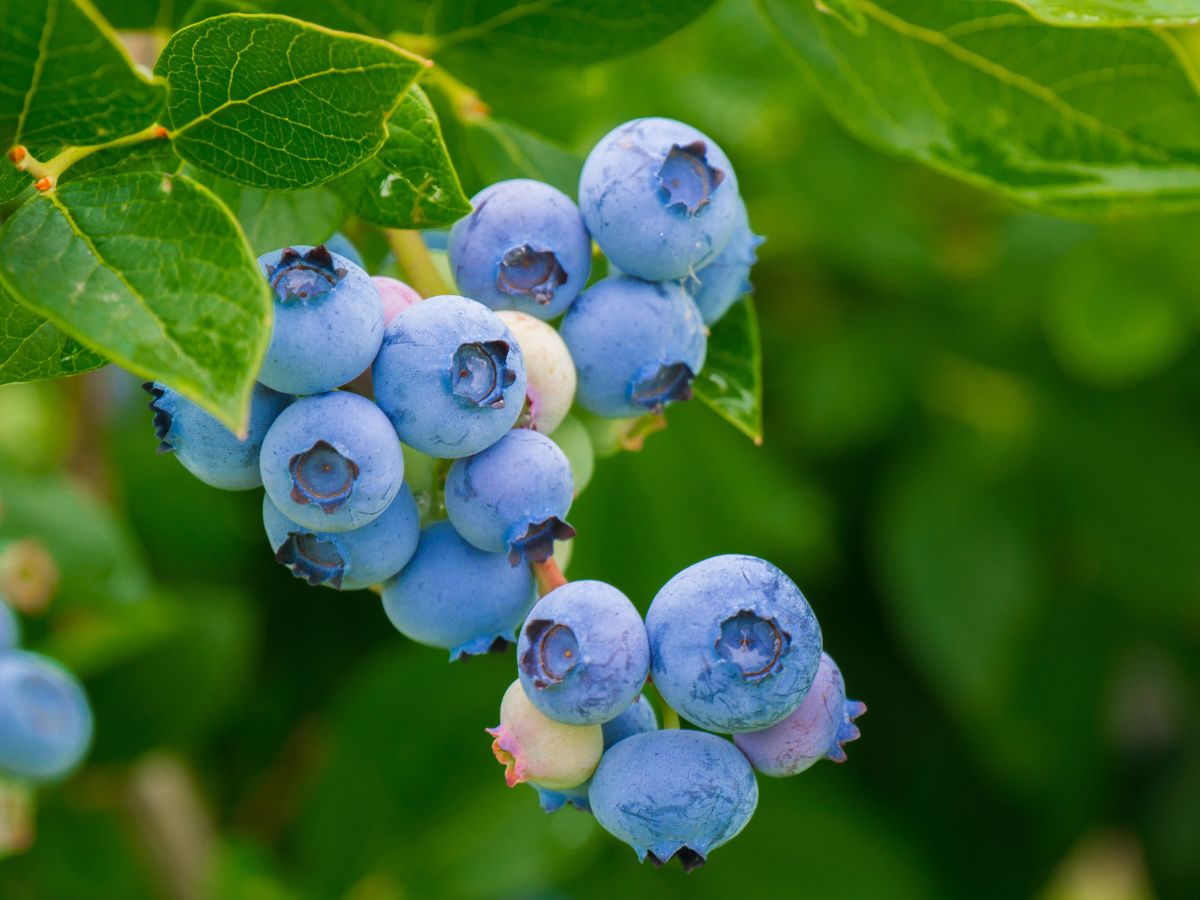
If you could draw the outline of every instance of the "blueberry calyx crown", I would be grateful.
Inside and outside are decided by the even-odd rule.
[[[291,499],[300,504],[314,504],[327,514],[331,514],[349,499],[360,471],[358,465],[324,440],[319,440],[307,450],[292,457],[288,466],[292,481]]]
[[[269,266],[267,273],[270,284],[278,299],[283,302],[312,301],[323,297],[335,288],[346,273],[345,269],[336,268],[331,254],[323,244],[302,254],[290,247],[283,249],[277,265]]]
[[[547,561],[553,554],[554,542],[572,539],[576,534],[576,529],[555,515],[538,523],[530,523],[524,533],[508,542],[508,560],[512,566],[517,566],[522,559],[531,563],[539,563]]]
[[[715,647],[720,657],[736,666],[749,681],[759,681],[772,674],[778,668],[780,660],[790,645],[790,635],[781,629],[773,618],[763,618],[750,610],[742,610],[721,623]]]
[[[692,383],[696,377],[695,373],[686,363],[677,362],[659,365],[646,375],[634,381],[631,390],[631,401],[655,413],[661,413],[667,403],[687,401],[692,395]]]
[[[518,661],[520,668],[531,680],[535,688],[539,690],[562,683],[579,662],[579,649],[576,637],[570,627],[562,623],[547,619],[537,619],[528,623],[524,633],[530,645]]]
[[[653,851],[647,851],[646,857],[656,868],[660,868],[673,858],[678,858],[685,872],[689,873],[705,865],[707,859],[696,851],[684,845],[665,859],[659,859]]]
[[[503,410],[505,403],[503,392],[516,381],[516,373],[507,367],[507,359],[510,348],[508,342],[500,340],[460,344],[454,355],[452,375],[452,387],[454,394],[476,406]]]
[[[167,391],[153,382],[146,382],[141,386],[153,398],[148,405],[149,409],[154,413],[153,424],[156,436],[160,442],[157,447],[157,452],[161,454],[173,451],[175,447],[167,438],[173,419],[172,415],[165,409],[158,405]]]
[[[553,252],[548,250],[538,250],[526,243],[506,251],[499,266],[496,281],[497,288],[503,293],[514,296],[531,298],[540,305],[548,305],[552,300],[556,289],[567,281],[568,275]]]
[[[832,744],[826,755],[827,759],[839,764],[845,762],[848,758],[844,748],[845,744],[861,738],[861,733],[854,720],[864,714],[867,710],[866,704],[860,701],[847,699],[844,703],[843,710],[843,717],[836,730]]]
[[[668,207],[679,206],[690,216],[694,216],[709,203],[712,192],[723,182],[725,175],[723,171],[710,165],[706,158],[707,149],[704,140],[697,140],[685,145],[674,144],[657,172],[660,194]]]
[[[287,538],[276,553],[276,560],[291,570],[295,577],[304,579],[311,586],[330,582],[337,590],[341,588],[345,570],[345,562],[334,543],[320,540],[312,532],[289,532]]]

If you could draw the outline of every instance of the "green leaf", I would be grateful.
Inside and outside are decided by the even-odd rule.
[[[33,381],[78,374],[98,368],[106,364],[107,360],[59,330],[54,324],[13,300],[4,290],[0,287],[0,384]]]
[[[439,61],[464,66],[508,70],[514,68],[539,69],[548,66],[578,66],[624,55],[654,44],[693,20],[713,5],[714,0],[675,0],[669,4],[648,0],[609,0],[601,5],[591,0],[560,0],[514,4],[508,0],[368,0],[353,3],[318,0],[266,0],[263,7],[336,28],[389,38],[400,44],[438,55]]]
[[[281,16],[229,14],[208,19],[177,32],[169,41],[155,68],[169,83],[168,115],[176,150],[187,161],[229,179],[250,186],[282,190],[316,186],[354,168],[379,150],[386,137],[386,121],[423,66],[423,60],[383,41],[332,31]]]
[[[0,203],[5,203],[16,198],[25,190],[31,186],[32,180],[27,174],[9,165],[4,160],[0,159]]]
[[[951,4],[922,0],[855,0],[869,24],[861,35],[807,3],[759,0],[760,7],[832,113],[859,137],[1026,204],[1060,215],[1097,218],[1151,214],[1200,206],[1200,100],[1176,39],[1168,32],[1054,28],[998,0]]]
[[[0,234],[0,283],[12,296],[89,347],[143,377],[164,381],[208,410],[233,430],[242,429],[248,412],[249,395],[270,335],[271,303],[268,288],[239,228],[223,205],[205,188],[182,175],[135,172],[71,182],[27,202],[8,220]]]
[[[858,5],[857,0],[813,0],[818,10],[834,17],[856,34],[860,34],[866,29],[866,19]]]
[[[187,174],[206,186],[233,212],[246,236],[254,253],[259,255],[289,245],[318,245],[330,237],[344,217],[345,207],[340,198],[325,186],[298,191],[278,192],[243,186],[189,166]]]
[[[162,108],[165,92],[162,85],[139,73],[107,24],[86,0],[0,0],[0,21],[4,22],[5,42],[0,61],[0,148],[5,150],[15,145],[25,145],[35,152],[63,144],[94,145],[148,127]]]
[[[762,415],[762,357],[758,322],[751,296],[746,296],[732,307],[712,328],[708,343],[705,366],[692,386],[696,396],[755,442],[761,444],[763,438]]]
[[[425,94],[418,87],[412,86],[388,122],[388,138],[379,153],[331,185],[359,217],[377,226],[406,229],[436,227],[450,224],[470,211],[470,204],[462,189],[446,148],[437,117]]]
[[[1065,26],[1122,27],[1181,25],[1192,25],[1200,22],[1200,2],[1196,0],[1068,0],[1011,0],[1046,22]]]
[[[148,140],[125,146],[113,147],[97,151],[83,158],[69,167],[58,181],[59,185],[84,178],[138,171],[170,173],[177,173],[183,164],[168,140]]]

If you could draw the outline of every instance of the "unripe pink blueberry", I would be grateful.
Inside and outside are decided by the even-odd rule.
[[[513,310],[502,310],[497,313],[516,338],[525,362],[530,420],[530,427],[547,435],[559,427],[569,411],[574,399],[577,380],[576,369],[566,345],[555,329],[547,323],[526,313]]]
[[[732,739],[758,772],[769,776],[786,777],[803,772],[822,758],[840,763],[848,759],[842,745],[858,738],[861,732],[852,721],[867,711],[864,703],[846,698],[844,682],[838,666],[827,653],[823,653],[813,683],[802,704],[784,720],[764,730],[735,734]]]
[[[383,307],[385,327],[399,314],[422,300],[420,294],[414,289],[402,281],[386,276],[372,276],[372,280],[378,290]]]
[[[492,745],[493,753],[505,767],[505,778],[509,788],[524,782],[555,790],[565,790],[582,784],[591,776],[599,762],[603,751],[603,733],[600,725],[582,726],[570,725],[554,721],[539,711],[528,699],[518,679],[506,691],[501,704],[500,725],[486,730],[495,738]]]

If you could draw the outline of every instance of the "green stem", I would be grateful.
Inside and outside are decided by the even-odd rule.
[[[470,124],[487,118],[491,111],[489,107],[475,90],[456,78],[442,67],[436,67],[428,73],[427,78],[430,84],[440,91],[447,99],[455,115],[460,121]]]
[[[35,791],[29,784],[0,776],[0,859],[25,851],[33,842],[34,835]]]
[[[662,727],[665,730],[678,730],[680,727],[680,719],[678,713],[671,707],[662,700],[662,718],[663,722]]]
[[[27,152],[26,148],[19,146],[10,151],[9,158],[18,170],[24,171],[34,178],[38,189],[43,191],[52,189],[56,185],[63,174],[74,164],[98,151],[132,145],[149,140],[166,138],[169,132],[160,125],[154,124],[141,131],[127,135],[96,145],[66,147],[49,160],[42,162]]]
[[[408,284],[412,287],[424,298],[453,293],[434,265],[432,259],[419,231],[387,229],[385,235]]]

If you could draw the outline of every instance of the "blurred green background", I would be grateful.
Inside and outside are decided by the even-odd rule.
[[[261,531],[259,496],[208,490],[155,448],[148,412],[132,378],[111,370],[71,381],[0,388],[0,544],[35,536],[55,557],[62,583],[46,613],[28,621],[33,645],[58,655],[84,676],[99,722],[90,765],[66,784],[40,794],[35,847],[0,864],[0,895],[13,898],[154,897],[336,898],[863,897],[1188,898],[1200,893],[1200,389],[1197,216],[1096,227],[1036,215],[854,142],[831,121],[751,12],[730,0],[653,49],[569,75],[516,73],[482,90],[495,112],[580,154],[613,125],[639,115],[672,115],[713,134],[734,160],[755,229],[768,236],[754,278],[764,340],[765,446],[757,448],[698,402],[670,410],[670,427],[637,452],[604,460],[571,516],[579,531],[569,575],[610,580],[643,607],[680,568],[717,552],[749,552],[775,561],[806,591],[853,696],[870,705],[846,766],[822,764],[794,780],[763,780],[759,810],[747,830],[695,874],[651,869],[581,813],[541,814],[531,789],[506,790],[484,733],[514,672],[510,655],[456,664],[395,634],[374,595],[311,590],[273,562]],[[471,193],[488,177],[466,157],[465,138],[448,122],[447,137]],[[2,577],[38,580],[19,566]]]

